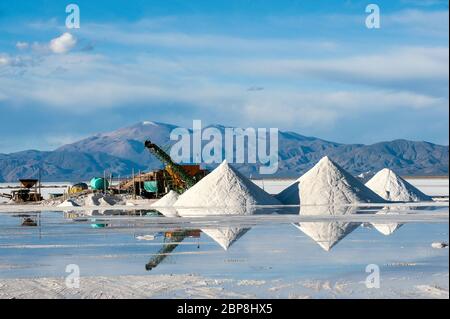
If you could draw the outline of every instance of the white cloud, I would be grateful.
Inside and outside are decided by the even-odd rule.
[[[435,48],[419,48],[409,47],[376,54],[357,55],[341,58],[297,59],[261,59],[241,60],[231,65],[225,67],[230,71],[257,75],[289,77],[301,77],[310,76],[338,80],[346,82],[362,81],[372,83],[379,83],[386,82],[391,84],[396,81],[403,81],[437,79],[448,79],[449,74],[448,67],[449,49],[441,47]]]
[[[369,117],[373,114],[384,114],[408,112],[427,108],[430,112],[436,110],[446,110],[447,99],[401,91],[385,90],[370,90],[360,91],[346,90],[314,92],[287,90],[272,91],[270,92],[261,92],[242,100],[238,108],[230,110],[235,112],[244,123],[253,121],[265,125],[278,125],[282,127],[295,127],[303,129],[320,128],[326,128],[335,124],[341,120],[362,117]]]
[[[280,125],[300,123],[301,127],[308,127],[332,125],[344,117],[381,112],[390,112],[400,108],[414,111],[419,109],[442,110],[448,105],[449,50],[446,46],[424,47],[399,46],[371,51],[372,47],[362,51],[319,39],[311,44],[305,40],[281,38],[262,38],[246,39],[238,37],[218,35],[197,35],[178,33],[132,32],[127,29],[102,25],[80,31],[81,37],[91,40],[106,41],[123,46],[106,57],[96,53],[78,52],[67,53],[76,46],[77,40],[68,32],[46,43],[31,45],[33,53],[37,58],[23,66],[27,73],[7,71],[11,74],[21,74],[16,77],[0,78],[0,87],[5,97],[23,105],[33,105],[67,109],[71,112],[90,112],[103,108],[120,108],[147,104],[150,108],[162,103],[171,103],[209,112],[213,109],[226,110],[231,118],[245,120],[269,120]],[[148,54],[136,48],[132,52],[122,49],[128,45],[159,46],[176,48],[171,55],[155,50]],[[227,54],[211,54],[202,49],[222,50]],[[14,58],[5,56],[2,64],[12,64]],[[185,53],[184,49],[201,49],[198,54]],[[249,87],[265,87],[260,91],[248,91]],[[286,50],[287,55],[281,54],[278,50]],[[267,50],[278,54],[266,55]],[[246,50],[252,55],[240,54]],[[49,55],[50,51],[58,55]]]
[[[415,35],[425,35],[429,37],[433,36],[448,37],[449,11],[437,10],[426,11],[422,10],[410,9],[409,10],[405,10],[386,15],[382,17],[383,28],[388,28],[394,31],[408,31]]]
[[[225,52],[229,53],[234,51],[241,54],[245,52],[290,52],[294,51],[305,52],[311,52],[317,50],[324,52],[333,52],[338,46],[335,41],[330,40],[295,38],[274,38],[266,37],[260,38],[244,37],[232,35],[208,34],[195,34],[180,32],[172,32],[142,31],[150,29],[144,25],[146,23],[141,21],[134,24],[121,24],[117,25],[103,24],[90,24],[86,25],[79,31],[83,36],[95,41],[111,43],[126,46],[158,47],[167,48],[177,48],[183,50],[211,50]]]
[[[20,41],[16,43],[16,48],[19,50],[25,50],[29,48],[29,43],[27,42],[22,42]]]
[[[71,34],[66,32],[60,36],[50,41],[49,47],[52,52],[58,54],[63,54],[68,52],[73,48],[74,48],[77,42],[76,38]]]
[[[4,54],[0,54],[0,66],[9,65],[10,63],[10,57],[8,55]]]
[[[448,103],[447,95],[432,94],[424,91],[405,88],[400,85],[412,79],[416,79],[441,85],[448,83],[448,49],[434,49],[406,48],[399,51],[365,57],[361,56],[340,59],[306,60],[213,59],[189,57],[176,59],[155,57],[146,55],[126,58],[123,64],[118,65],[117,61],[98,54],[78,53],[41,57],[39,63],[27,68],[27,76],[0,78],[0,84],[6,96],[25,105],[43,105],[51,107],[68,109],[72,112],[89,112],[101,108],[120,108],[132,105],[156,105],[160,103],[171,102],[189,105],[194,108],[211,108],[226,109],[237,116],[243,111],[249,118],[269,118],[280,122],[301,121],[305,125],[321,125],[332,123],[348,113],[357,114],[372,112],[386,112],[400,108],[419,109],[445,108]],[[312,89],[297,86],[296,82],[305,79],[308,84],[316,77],[321,85]],[[262,91],[249,92],[248,87],[254,85],[253,77],[266,88]],[[351,85],[343,88],[337,88],[331,81],[339,81]],[[300,119],[290,114],[302,114]]]
[[[65,72],[42,77],[34,73],[25,83],[17,81],[4,83],[0,82],[0,86],[5,88],[7,96],[21,100],[24,105],[41,105],[83,113],[97,111],[103,108],[122,108],[137,105],[146,105],[151,108],[164,103],[174,103],[180,105],[189,105],[189,109],[207,113],[213,110],[227,110],[227,116],[233,117],[235,121],[269,121],[275,125],[287,127],[296,125],[300,128],[326,127],[350,116],[359,116],[375,113],[388,113],[392,111],[427,109],[431,111],[438,109],[445,110],[449,99],[419,93],[397,90],[366,88],[362,90],[326,88],[313,90],[303,89],[288,85],[284,85],[279,88],[269,86],[263,91],[251,92],[247,90],[248,86],[234,83],[225,83],[213,77],[204,78],[200,75],[185,77],[179,68],[173,67],[174,74],[163,67],[155,68],[151,62],[128,63],[126,68],[119,68],[111,61],[101,56],[93,56],[85,54],[73,54],[49,58],[41,68],[47,72],[62,64],[66,67]],[[172,77],[164,78],[164,73],[170,73]]]

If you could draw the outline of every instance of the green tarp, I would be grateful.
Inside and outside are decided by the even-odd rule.
[[[145,181],[144,183],[144,187],[145,191],[150,192],[156,193],[158,190],[158,186],[157,181]]]

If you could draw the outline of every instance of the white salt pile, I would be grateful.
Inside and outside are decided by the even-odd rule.
[[[226,210],[226,214],[242,214],[246,212],[246,208],[255,205],[280,205],[281,203],[256,185],[224,161],[222,164],[179,197],[174,207],[178,208],[178,212],[183,216],[181,208],[192,207],[208,208],[219,207],[224,207],[231,208]],[[211,210],[203,212],[183,209],[183,213],[187,213],[190,215],[211,214]]]
[[[366,183],[366,186],[383,198],[390,201],[405,202],[430,201],[432,200],[432,198],[424,194],[419,190],[405,180],[390,169],[385,168],[380,171]]]
[[[327,157],[324,157],[310,170],[299,179],[299,183],[300,201],[302,205],[327,205],[365,203],[382,203],[386,201],[368,188],[357,179],[347,172],[337,164]]]
[[[179,194],[172,190],[156,202],[151,205],[151,207],[156,207],[158,211],[162,214],[167,217],[179,217],[179,216],[176,210],[173,206],[178,199],[179,198]]]
[[[79,206],[75,201],[71,199],[68,199],[61,203],[62,204],[56,205],[59,207],[77,207]]]
[[[250,229],[248,228],[224,227],[226,228],[221,228],[213,229],[211,228],[201,229],[201,231],[210,237],[221,246],[224,250],[228,250],[230,246],[234,243],[246,233]]]
[[[156,202],[151,205],[153,207],[172,207],[178,199],[179,198],[179,194],[172,190]]]
[[[356,207],[332,206],[323,206],[326,205],[345,205],[359,203],[372,203],[377,202],[381,203],[385,202],[383,199],[369,189],[357,179],[327,157],[324,157],[310,170],[298,179],[298,195],[294,191],[294,186],[289,190],[287,189],[284,194],[286,195],[290,193],[294,200],[298,200],[303,206],[300,210],[300,215],[305,216],[334,216],[352,214],[357,214]],[[358,227],[361,223],[345,222],[305,222],[294,225],[319,244],[324,250],[328,251],[346,236]]]

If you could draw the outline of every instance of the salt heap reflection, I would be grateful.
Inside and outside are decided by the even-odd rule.
[[[185,212],[193,211],[193,216],[229,215],[252,215],[256,213],[257,209],[255,208],[249,208],[241,211],[237,211],[232,208],[214,209],[185,209],[180,212],[173,208],[167,207],[169,208],[159,208],[156,210],[166,217],[190,217],[191,215]],[[211,238],[221,246],[224,250],[228,250],[229,247],[246,233],[251,228],[231,227],[207,227],[199,229],[205,234]]]
[[[361,225],[361,223],[353,222],[346,222],[333,221],[329,222],[304,222],[293,225],[296,227],[322,247],[325,251],[329,251],[338,243]],[[300,215],[305,216],[337,216],[351,214],[356,214],[357,212],[356,208],[352,207],[321,206],[316,207],[308,206],[300,208]]]
[[[242,237],[246,232],[250,230],[250,228],[225,227],[221,228],[205,228],[200,230],[207,235],[220,245],[224,250],[228,250],[230,246]]]
[[[422,212],[427,211],[431,211],[439,208],[436,207],[418,206],[407,206],[407,207],[399,205],[400,206],[391,206],[385,207],[381,210],[376,213],[376,215],[383,215],[389,217],[393,217],[401,215],[412,214],[422,211]],[[371,225],[382,234],[387,236],[391,235],[400,228],[404,224],[396,222],[389,222],[384,223],[378,222],[379,223],[372,222]]]

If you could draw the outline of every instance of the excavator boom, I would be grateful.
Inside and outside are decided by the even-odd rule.
[[[153,143],[148,139],[145,143],[145,147],[149,149],[149,151],[163,163],[167,166],[166,170],[168,170],[171,174],[175,174],[180,180],[182,180],[185,185],[185,189],[192,187],[197,182],[195,178],[187,173],[184,168],[180,165],[174,162],[170,156],[162,149],[157,145]]]

